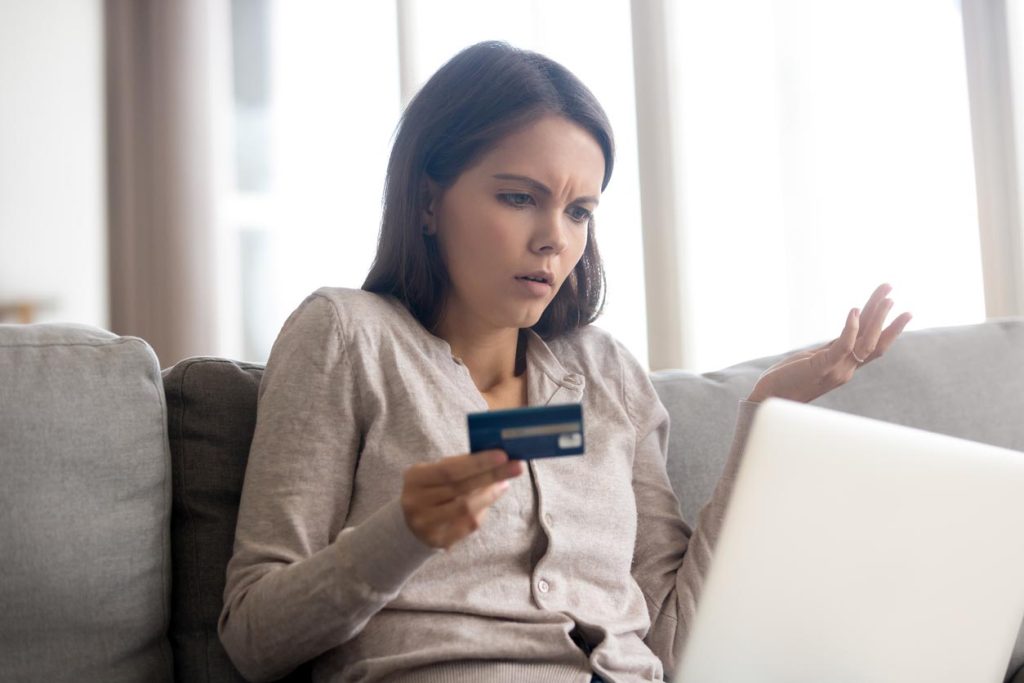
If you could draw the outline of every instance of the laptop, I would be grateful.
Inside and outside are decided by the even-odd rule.
[[[880,683],[885,682],[1002,683],[1024,614],[1024,453],[779,399],[768,399],[757,411],[691,632],[676,673],[676,683]]]

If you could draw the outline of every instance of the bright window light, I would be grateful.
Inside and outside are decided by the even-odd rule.
[[[926,0],[777,0],[742,0],[733,3],[679,2],[671,24],[679,83],[684,217],[688,250],[684,263],[692,306],[697,370],[709,370],[838,336],[850,308],[861,307],[877,283],[890,281],[897,305],[891,317],[906,309],[914,313],[910,328],[982,322],[984,307],[961,19],[955,3]]]

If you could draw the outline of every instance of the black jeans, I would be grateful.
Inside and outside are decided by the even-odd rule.
[[[573,629],[570,633],[570,636],[576,644],[589,657],[592,651],[592,649],[589,644],[583,636],[577,629]],[[596,674],[592,675],[591,683],[605,683],[604,679]]]

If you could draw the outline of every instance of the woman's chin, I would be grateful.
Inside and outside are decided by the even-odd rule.
[[[527,328],[533,327],[540,319],[546,309],[546,305],[542,306],[530,306],[515,312],[510,312],[510,315],[506,318],[509,322],[508,327]]]

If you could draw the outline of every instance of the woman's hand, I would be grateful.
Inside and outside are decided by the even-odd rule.
[[[903,330],[912,317],[910,313],[902,313],[883,331],[882,327],[894,302],[886,296],[893,289],[889,284],[882,284],[873,293],[866,304],[861,315],[857,309],[850,310],[843,333],[834,340],[816,349],[800,352],[773,365],[761,375],[748,400],[758,402],[773,396],[801,402],[808,402],[849,381],[860,366],[882,356]]]
[[[503,450],[490,450],[477,453],[447,457],[435,462],[413,465],[405,470],[401,502],[408,527],[424,543],[432,547],[447,549],[480,527],[488,509],[509,487],[508,479],[518,476],[523,472],[523,462],[510,460]]]

